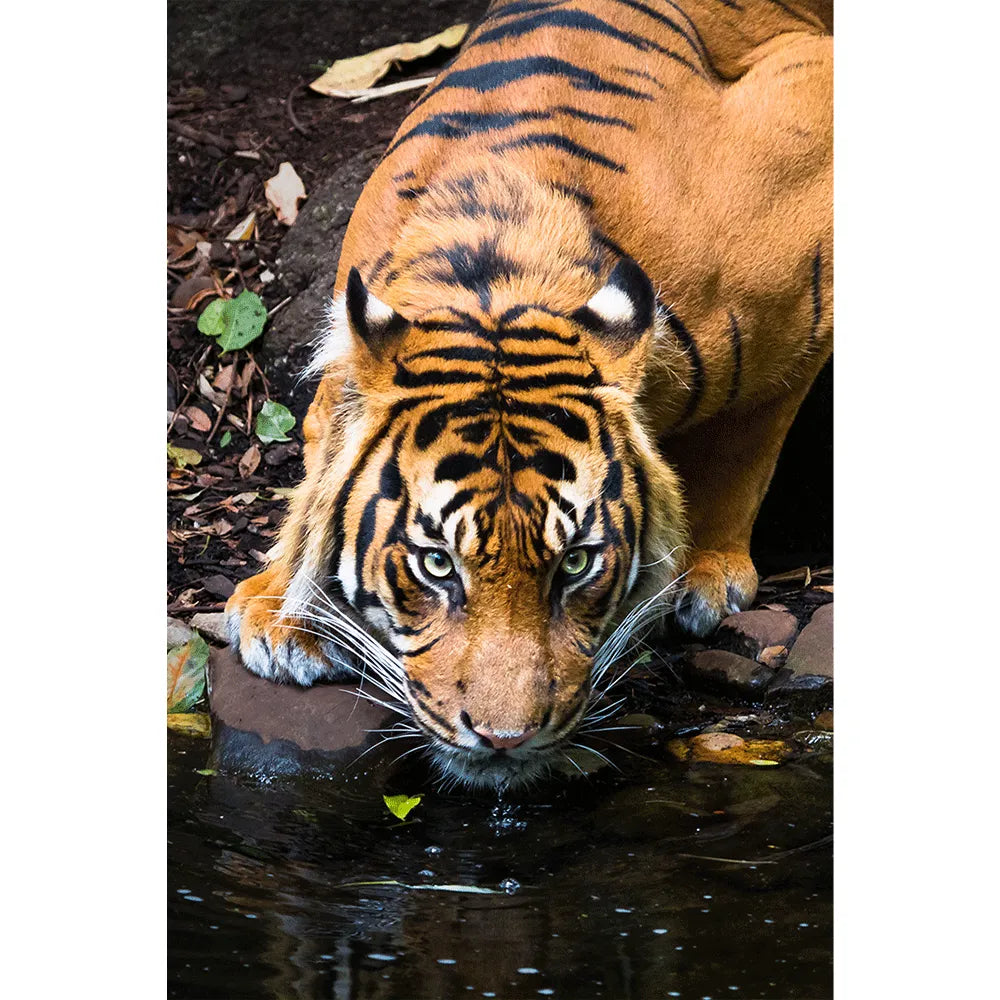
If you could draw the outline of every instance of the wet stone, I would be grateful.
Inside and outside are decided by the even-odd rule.
[[[787,611],[767,610],[754,610],[731,615],[722,621],[714,638],[714,642],[718,647],[751,659],[759,659],[763,651],[775,647],[790,647],[798,631],[796,617]]]
[[[184,644],[190,639],[193,633],[191,628],[181,620],[167,616],[167,648],[171,649]]]
[[[192,628],[196,629],[203,637],[212,642],[222,645],[228,645],[229,640],[225,625],[225,615],[222,611],[218,613],[200,613],[193,616],[190,623]]]
[[[769,691],[769,695],[777,698],[790,697],[804,700],[814,707],[828,707],[832,703],[833,683],[833,613],[832,603],[818,608],[793,645],[779,678]]]
[[[744,695],[762,695],[775,677],[775,671],[771,668],[729,651],[720,649],[709,649],[695,653],[691,660],[690,672],[694,683],[721,688]]]

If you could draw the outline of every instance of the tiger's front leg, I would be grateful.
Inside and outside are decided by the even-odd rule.
[[[270,680],[307,686],[322,680],[334,681],[347,679],[354,671],[352,663],[337,645],[323,635],[325,629],[314,620],[329,598],[317,593],[303,595],[290,605],[286,598],[294,577],[294,559],[304,534],[309,532],[308,495],[314,479],[321,471],[326,434],[330,433],[340,389],[335,380],[326,377],[320,385],[303,424],[306,478],[298,487],[282,529],[274,561],[263,571],[241,582],[226,604],[226,622],[231,646],[251,672]]]
[[[793,392],[755,408],[734,412],[724,412],[663,443],[665,453],[684,481],[692,539],[675,611],[676,622],[686,631],[698,637],[710,635],[725,616],[748,609],[756,596],[758,579],[750,554],[751,532],[788,430],[811,383],[811,377]]]

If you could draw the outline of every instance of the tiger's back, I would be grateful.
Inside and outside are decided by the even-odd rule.
[[[832,39],[816,16],[765,0],[737,6],[702,0],[688,2],[599,0],[548,3],[518,1],[493,4],[451,67],[434,82],[402,125],[358,203],[342,252],[336,288],[343,289],[351,266],[359,266],[373,291],[388,301],[406,301],[389,291],[416,255],[448,243],[466,245],[468,226],[483,219],[478,206],[496,199],[491,176],[500,167],[515,167],[579,202],[595,242],[622,250],[644,267],[671,316],[659,359],[653,358],[645,406],[658,431],[673,431],[739,403],[758,402],[787,380],[783,358],[789,349],[805,355],[800,374],[811,381],[814,356],[826,356],[832,323],[830,288],[832,243],[831,134]],[[519,241],[526,254],[534,244],[557,244],[525,214],[523,219],[494,219],[497,230],[520,224]],[[450,210],[436,208],[427,227],[409,226],[435,185],[449,187]],[[487,262],[467,280],[482,284],[504,280]],[[474,181],[475,162],[493,164]]]

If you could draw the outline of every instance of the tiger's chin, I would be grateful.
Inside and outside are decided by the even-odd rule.
[[[460,787],[469,790],[486,790],[499,792],[529,788],[550,776],[559,756],[551,747],[536,749],[498,751],[476,748],[458,749],[436,741],[431,749],[434,764],[441,773],[445,786]]]

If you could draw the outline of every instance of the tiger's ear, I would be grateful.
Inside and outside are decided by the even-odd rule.
[[[346,292],[346,307],[349,324],[353,333],[360,338],[372,353],[377,356],[381,354],[389,341],[404,330],[407,324],[402,316],[367,290],[356,267],[352,267],[349,275]]]
[[[648,344],[646,336],[652,330],[655,313],[655,294],[650,280],[640,266],[631,258],[625,257],[616,264],[607,281],[584,305],[571,314],[571,318],[583,326],[590,335],[590,343],[602,362],[600,366],[607,381],[617,383],[630,392],[637,391],[642,378]]]
[[[655,298],[651,282],[641,267],[630,258],[625,257],[617,263],[604,286],[583,306],[573,313],[572,318],[584,326],[592,333],[606,340],[613,350],[616,345],[624,353],[634,346],[636,340],[649,330],[653,322]]]

